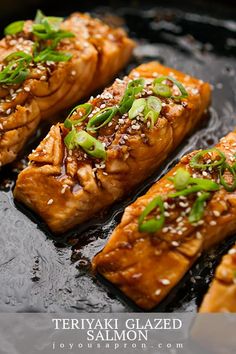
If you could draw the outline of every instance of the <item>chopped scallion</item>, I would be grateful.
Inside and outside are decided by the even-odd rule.
[[[236,173],[233,167],[228,164],[229,163],[224,163],[224,164],[220,166],[220,171],[219,169],[220,177],[220,182],[227,192],[234,192],[236,189]],[[225,171],[229,171],[232,177],[232,183],[230,184],[225,180],[224,175]]]
[[[16,21],[12,23],[5,27],[4,32],[5,35],[12,35],[22,32],[22,31],[24,27],[24,21]]]
[[[101,128],[110,122],[115,115],[117,114],[118,110],[115,106],[111,108],[108,107],[104,109],[95,114],[89,121],[87,125],[87,130],[90,131],[95,131]]]
[[[203,150],[199,152],[193,156],[190,162],[190,166],[193,168],[198,169],[206,169],[210,167],[213,168],[222,165],[225,161],[226,159],[225,154],[216,148],[210,148],[212,149]],[[212,162],[208,163],[200,162],[206,154],[211,154],[211,153],[215,154],[216,152],[218,159],[215,158]]]
[[[103,145],[100,141],[96,139],[86,132],[82,130],[83,131],[77,131],[74,127],[66,136],[64,140],[66,147],[71,150],[80,147],[89,155],[92,157],[100,159],[106,159],[106,151]]]
[[[210,193],[204,192],[199,196],[198,196],[192,207],[191,211],[188,218],[190,223],[195,223],[202,219],[204,212],[204,204],[206,200],[210,198]]]
[[[161,196],[157,196],[159,197],[154,198],[146,207],[143,211],[138,220],[139,230],[141,232],[154,233],[160,230],[163,226],[165,221],[164,210],[164,204],[163,200]],[[159,216],[151,218],[147,220],[148,215],[154,210],[157,208],[159,208],[159,212],[160,212]]]
[[[68,116],[64,122],[64,126],[69,129],[73,128],[71,127],[74,126],[75,126],[79,124],[85,120],[91,112],[93,108],[93,107],[91,104],[87,103],[79,105],[78,105],[72,109]],[[71,119],[74,117],[72,117],[75,112],[82,112],[83,115],[78,119]]]

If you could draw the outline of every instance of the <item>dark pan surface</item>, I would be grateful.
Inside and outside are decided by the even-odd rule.
[[[145,61],[158,60],[165,64],[176,68],[210,82],[213,86],[213,101],[208,120],[187,140],[155,174],[124,201],[113,206],[108,213],[100,216],[65,236],[68,240],[66,245],[54,239],[45,226],[34,214],[13,203],[12,191],[20,163],[0,170],[0,311],[23,312],[37,311],[120,312],[127,311],[137,311],[138,309],[102,279],[95,278],[91,273],[90,260],[105,244],[112,231],[120,220],[124,208],[142,194],[185,153],[197,148],[205,148],[216,143],[220,137],[226,134],[236,126],[236,22],[227,18],[218,19],[212,15],[200,15],[196,12],[186,12],[172,8],[160,8],[142,10],[131,8],[119,8],[116,13],[126,25],[134,38],[140,38],[133,62],[127,68],[127,72],[134,66]],[[178,286],[162,304],[154,310],[158,311],[195,311],[205,293],[217,263],[236,238],[235,236],[222,243],[217,249],[202,257]],[[113,9],[108,7],[104,9],[98,8],[93,11],[115,22],[120,21],[117,17],[112,17]],[[228,7],[228,15],[233,17],[233,9]],[[35,143],[30,145],[29,149],[33,147]]]

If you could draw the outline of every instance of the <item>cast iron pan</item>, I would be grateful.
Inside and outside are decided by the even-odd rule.
[[[139,3],[124,7],[123,3],[115,3],[116,12],[112,6],[89,8],[69,1],[66,9],[61,7],[54,9],[48,4],[42,8],[47,14],[66,15],[73,11],[87,10],[112,22],[125,26],[129,31],[131,36],[138,40],[138,45],[132,62],[120,76],[142,62],[156,60],[202,79],[211,83],[213,87],[213,99],[212,106],[203,125],[176,150],[157,172],[140,186],[123,201],[114,205],[108,212],[98,216],[86,224],[76,228],[59,240],[50,233],[45,224],[34,214],[20,205],[16,205],[12,197],[12,193],[17,173],[24,163],[27,154],[47,132],[48,126],[38,131],[36,140],[28,145],[28,150],[19,162],[0,170],[0,312],[44,312],[48,311],[107,312],[139,311],[139,309],[103,279],[92,276],[90,263],[93,256],[103,248],[114,227],[118,224],[125,207],[139,196],[146,192],[149,187],[175,164],[182,155],[192,150],[211,146],[236,126],[236,32],[235,9],[226,2],[223,6],[216,2],[212,11],[210,2],[194,2],[194,7],[190,8],[186,4],[180,9],[170,2],[168,7],[150,5],[145,8]],[[232,236],[209,253],[202,256],[176,288],[171,293],[154,311],[196,311],[212,277],[215,268],[221,257],[234,242],[236,236]],[[27,17],[18,13],[18,18],[15,12],[9,20],[13,20]],[[29,16],[33,16],[33,9],[28,7]]]

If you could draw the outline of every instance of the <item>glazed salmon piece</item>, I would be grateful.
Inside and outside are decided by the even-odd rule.
[[[222,260],[220,264],[217,268],[214,278],[207,293],[204,298],[199,311],[200,313],[213,312],[236,312],[236,244],[229,250],[228,254],[224,255]]]
[[[86,130],[94,118],[93,114],[109,107],[118,107],[123,98],[128,86],[140,80],[145,83],[143,89],[136,96],[144,101],[153,95],[152,86],[155,78],[171,75],[184,85],[188,93],[187,98],[179,99],[159,97],[161,111],[155,124],[151,128],[149,120],[144,122],[144,118],[141,114],[134,119],[129,117],[127,113],[121,114],[117,112],[109,123],[104,125],[93,134],[99,142],[103,144],[106,155],[106,160],[90,157],[82,148],[70,149],[65,145],[64,140],[69,131],[62,123],[52,127],[48,135],[29,157],[30,166],[19,174],[14,193],[15,198],[35,211],[49,226],[54,233],[61,233],[89,219],[94,215],[129,193],[140,183],[153,173],[157,168],[201,119],[210,102],[210,86],[206,83],[155,62],[151,62],[138,67],[122,80],[117,79],[114,84],[89,102],[93,110],[89,117],[76,127],[77,133]],[[74,121],[80,117],[78,110],[73,116]]]
[[[114,231],[103,250],[93,260],[93,268],[121,290],[124,294],[145,310],[151,309],[159,304],[183,277],[203,251],[208,249],[236,231],[236,191],[229,192],[220,184],[219,168],[223,169],[222,175],[230,186],[236,182],[235,171],[232,176],[225,167],[227,162],[231,166],[236,160],[236,132],[232,132],[220,141],[214,150],[206,154],[207,163],[219,159],[217,150],[222,156],[222,165],[207,168],[192,167],[193,161],[199,154],[205,158],[205,153],[196,151],[184,156],[178,164],[165,176],[153,185],[145,195],[139,198],[131,205],[127,207],[120,223]],[[147,220],[147,224],[143,224],[141,217],[154,200],[158,200],[158,207],[145,216],[144,220],[152,215],[154,219]],[[233,260],[234,255],[229,255],[224,261],[223,265],[217,270],[218,277],[222,272],[222,268],[229,264],[229,259]],[[203,309],[211,303],[209,294],[203,305]],[[228,281],[232,282],[232,270],[228,275]],[[180,187],[184,180],[188,182],[182,190]],[[235,292],[235,285],[230,285],[230,289]],[[228,286],[221,283],[222,290]],[[213,285],[209,293],[212,294]],[[231,180],[234,175],[234,182]]]
[[[75,13],[60,24],[60,30],[72,32],[73,37],[63,39],[58,43],[56,51],[72,55],[70,60],[57,62],[52,59],[44,62],[29,63],[29,74],[23,82],[15,84],[5,84],[0,82],[0,166],[13,161],[33,134],[41,121],[50,118],[79,100],[87,96],[96,89],[104,86],[124,67],[131,57],[135,43],[127,37],[126,33],[121,29],[112,28],[101,21],[93,18],[86,14]],[[0,41],[0,69],[3,68],[4,60],[9,54],[21,51],[32,56],[37,39],[32,33],[33,21],[25,21],[22,31],[18,34],[8,35]]]

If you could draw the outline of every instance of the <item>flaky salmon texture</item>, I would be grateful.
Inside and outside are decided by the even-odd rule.
[[[220,140],[216,148],[193,152],[183,157],[177,165],[165,176],[152,186],[146,194],[127,207],[120,223],[111,236],[103,250],[93,259],[93,268],[121,290],[127,296],[142,308],[148,310],[158,305],[180,281],[201,254],[236,231],[236,130]],[[231,295],[233,299],[228,306],[235,309],[235,284],[233,280],[233,271],[228,269],[234,264],[235,270],[235,254],[225,256],[223,263],[217,270],[217,278],[214,282],[212,287],[202,306],[202,311],[213,309],[218,311],[222,305],[222,298],[226,307]],[[230,252],[235,253],[235,248]]]
[[[22,81],[22,70],[14,79],[10,78],[10,71],[4,76],[5,71],[0,73],[0,166],[12,162],[17,156],[29,139],[34,133],[40,121],[50,118],[62,110],[69,107],[80,99],[86,97],[96,89],[106,85],[124,66],[130,58],[135,45],[122,29],[113,29],[101,21],[93,18],[86,14],[75,13],[60,23],[59,28],[55,29],[59,22],[57,18],[45,17],[40,13],[41,23],[37,23],[33,34],[32,29],[36,22],[25,21],[20,31],[15,34],[17,27],[13,23],[13,28],[9,28],[9,34],[0,41],[0,70],[4,70],[10,61],[15,60],[13,69],[17,70],[17,65],[21,64],[21,69],[28,73],[26,78]],[[46,50],[40,48],[42,42],[46,46]],[[54,52],[49,47],[53,41]],[[15,52],[13,58],[8,56]],[[30,60],[30,56],[34,56],[34,60]],[[40,53],[34,54],[41,49]],[[45,27],[45,18],[47,22]]]
[[[86,108],[90,114],[77,125],[72,127],[71,131],[62,124],[54,125],[47,136],[29,157],[30,166],[19,174],[14,193],[15,198],[28,206],[41,216],[53,232],[61,233],[89,219],[94,215],[129,193],[142,181],[153,173],[157,168],[201,119],[210,102],[210,86],[206,83],[155,62],[151,62],[137,67],[126,77],[122,80],[118,79],[100,95],[90,100]],[[68,134],[72,139],[75,133],[75,143],[80,144],[79,139],[86,139],[83,143],[85,150],[79,146],[75,147],[68,138]],[[73,119],[72,123],[80,119],[84,111],[79,110],[72,115]],[[91,137],[95,138],[95,151],[86,150],[86,146],[91,143]],[[180,96],[177,86],[173,84],[173,79],[181,89],[183,98],[177,98],[173,96]],[[153,82],[157,79],[167,84],[156,83],[154,97]],[[142,111],[148,103],[148,112],[145,117]],[[99,111],[104,112],[98,117]]]
[[[228,252],[223,258],[220,264],[217,268],[214,278],[207,293],[204,298],[199,311],[200,313],[217,312],[236,312],[236,243]]]

